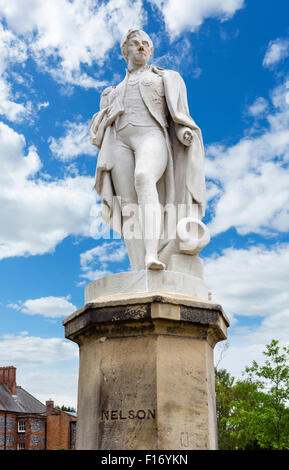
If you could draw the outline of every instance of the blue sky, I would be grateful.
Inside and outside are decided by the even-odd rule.
[[[129,262],[122,241],[97,239],[92,236],[99,201],[92,187],[98,152],[89,143],[88,126],[93,114],[98,110],[100,94],[105,86],[119,83],[126,68],[119,47],[121,37],[130,27],[141,27],[152,37],[155,47],[152,63],[179,71],[186,82],[191,115],[202,129],[205,146],[208,207],[204,221],[210,228],[212,239],[201,255],[204,261],[206,282],[212,292],[213,300],[222,304],[231,321],[228,349],[220,364],[236,376],[254,359],[261,358],[264,345],[274,338],[288,345],[289,321],[289,268],[288,211],[289,189],[288,167],[289,153],[289,44],[288,29],[289,5],[282,0],[256,2],[247,0],[153,0],[149,1],[107,0],[0,0],[0,364],[17,366],[17,382],[43,401],[51,397],[58,404],[77,405],[78,347],[64,338],[63,318],[84,304],[84,286],[98,276],[129,270]],[[216,349],[216,359],[220,358],[220,349]]]

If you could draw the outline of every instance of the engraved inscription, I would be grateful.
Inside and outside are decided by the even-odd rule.
[[[131,410],[127,411],[121,410],[102,410],[101,414],[101,418],[103,421],[110,420],[116,420],[137,419],[143,420],[146,419],[155,419],[156,415],[156,411],[154,410],[148,409],[146,410],[140,409],[138,410]]]

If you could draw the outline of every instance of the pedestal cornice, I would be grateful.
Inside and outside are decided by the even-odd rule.
[[[109,336],[114,335],[163,334],[173,334],[185,334],[181,332],[183,324],[197,326],[210,337],[213,343],[226,339],[229,322],[221,306],[209,301],[205,301],[189,296],[159,292],[131,294],[122,294],[105,297],[99,297],[96,301],[88,303],[68,317],[63,322],[65,329],[65,337],[79,344],[83,335],[87,336],[92,329],[94,334]],[[186,328],[186,332],[190,336],[190,328]],[[198,331],[194,327],[194,332]]]

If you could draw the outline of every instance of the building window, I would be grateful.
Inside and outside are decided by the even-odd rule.
[[[18,443],[17,446],[17,450],[25,450],[25,444],[23,443]]]
[[[25,433],[25,420],[19,420],[18,423],[18,432]]]

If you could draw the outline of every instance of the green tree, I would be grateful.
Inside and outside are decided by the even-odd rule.
[[[219,449],[235,449],[235,444],[231,437],[230,426],[228,420],[230,415],[231,407],[231,403],[233,399],[233,389],[234,377],[231,377],[229,373],[224,369],[215,369],[215,380],[216,402],[216,409],[218,429],[218,441]]]
[[[62,411],[75,413],[76,412],[75,408],[71,407],[70,407],[63,405],[61,407],[57,405],[56,407],[55,405],[55,408]]]
[[[245,369],[246,376],[245,380],[233,381],[226,372],[220,371],[216,375],[217,411],[219,430],[220,449],[254,449],[258,448],[267,449],[289,449],[289,410],[288,406],[289,390],[289,347],[280,348],[278,340],[272,340],[270,344],[266,345],[266,349],[263,353],[266,359],[262,365],[254,361],[251,366]]]
[[[246,450],[260,449],[259,441],[256,436],[256,428],[252,420],[252,416],[259,408],[263,406],[263,394],[259,392],[257,384],[249,380],[238,380],[234,386],[233,391],[233,398],[230,404],[230,414],[228,420],[228,424],[230,428],[230,437],[235,443],[235,449]]]
[[[245,371],[248,375],[250,382],[256,384],[259,394],[259,405],[255,409],[251,411],[249,423],[252,430],[254,430],[257,441],[262,448],[283,449],[289,449],[289,410],[287,406],[289,397],[289,347],[280,348],[279,341],[273,339],[270,344],[266,345],[266,349],[263,353],[266,358],[265,363],[261,366],[254,360],[251,367],[246,367]]]
[[[218,444],[220,450],[259,449],[254,433],[248,432],[247,424],[249,415],[257,404],[259,398],[256,392],[256,385],[247,381],[236,381],[225,369],[215,370],[216,384],[216,405],[218,429]]]

